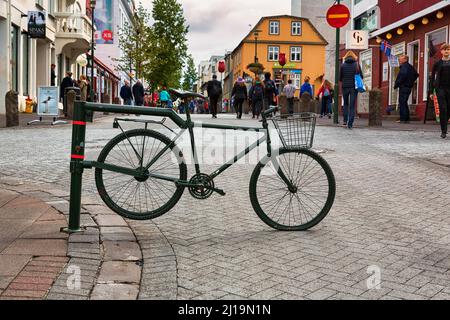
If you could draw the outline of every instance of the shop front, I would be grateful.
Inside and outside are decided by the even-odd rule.
[[[450,15],[450,8],[449,6],[428,12],[424,10],[423,15],[416,15],[373,33],[370,42],[372,49],[372,74],[371,81],[374,87],[380,88],[383,93],[384,104],[386,113],[399,111],[398,90],[394,89],[395,81],[400,69],[398,58],[402,55],[407,55],[410,63],[420,75],[413,89],[409,100],[411,115],[416,119],[424,120],[429,93],[429,89],[432,67],[441,57],[440,46],[449,41]],[[435,117],[431,109],[427,113],[429,118]]]

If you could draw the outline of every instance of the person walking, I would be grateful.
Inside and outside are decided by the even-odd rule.
[[[133,86],[132,91],[135,103],[135,106],[143,106],[144,102],[144,94],[145,96],[144,88],[141,81],[140,82],[139,78]]]
[[[233,87],[231,95],[233,100],[233,105],[236,111],[237,116],[237,120],[242,118],[242,110],[243,104],[248,98],[247,88],[245,84],[245,82],[243,78],[239,77]]]
[[[125,79],[124,84],[121,88],[120,92],[120,96],[123,100],[123,104],[126,105],[132,105],[132,101],[133,97],[132,90],[130,86],[130,83],[127,79],[126,81]]]
[[[412,89],[419,75],[413,66],[409,62],[409,58],[406,54],[399,57],[400,67],[400,71],[395,81],[394,90],[399,89],[399,99],[400,115],[400,119],[395,122],[400,123],[409,123],[410,119],[410,112],[408,104],[409,96],[411,95]]]
[[[252,112],[253,116],[252,119],[257,118],[255,119],[259,119],[264,102],[264,87],[261,81],[257,79],[252,86],[249,93],[249,99],[250,99],[249,103],[252,107]]]
[[[80,93],[80,97],[81,101],[87,101],[88,91],[88,84],[86,80],[86,76],[82,75],[80,77],[79,83]]]
[[[358,92],[355,86],[355,75],[360,74],[363,79],[363,75],[361,69],[357,61],[358,59],[355,53],[349,50],[344,57],[344,62],[341,66],[340,71],[340,80],[342,84],[343,91],[344,109],[344,125],[350,129],[354,128],[353,127],[355,116],[355,109]]]
[[[330,103],[332,99],[332,87],[331,83],[327,80],[324,80],[324,81],[317,94],[317,99],[320,99],[320,96],[322,96],[322,104],[320,118],[324,117],[328,115],[329,118],[331,118],[331,114],[329,109]]]
[[[165,87],[164,85],[160,93],[159,94],[159,100],[161,103],[161,107],[163,108],[167,108],[169,105],[169,100],[171,100],[170,94],[168,93],[166,85]]]
[[[72,78],[72,72],[68,71],[67,70],[66,75],[63,79],[60,85],[60,99],[64,101],[65,89],[70,87],[74,87],[75,85],[75,84]]]
[[[222,94],[222,87],[221,82],[218,81],[216,75],[213,75],[212,80],[208,81],[207,86],[207,91],[208,97],[210,101],[209,105],[210,111],[211,109],[212,118],[217,118],[217,105]]]
[[[446,43],[441,46],[442,59],[436,62],[433,67],[432,71],[431,86],[430,88],[432,93],[431,98],[434,99],[434,94],[436,94],[439,105],[440,115],[441,134],[441,138],[445,139],[447,136],[448,123],[450,119],[450,44]]]
[[[311,98],[313,98],[313,89],[311,84],[310,83],[310,77],[308,76],[306,76],[304,80],[304,84],[301,86],[299,98],[301,98],[304,93],[309,93]]]
[[[287,85],[283,88],[283,92],[285,95],[287,99],[288,103],[288,111],[289,115],[293,115],[294,113],[294,98],[296,90],[296,88],[293,84],[291,79],[288,80],[288,85]]]
[[[268,72],[264,75],[265,79],[263,83],[264,91],[263,110],[265,111],[269,109],[271,105],[276,105],[276,98],[278,95],[278,90],[275,83],[271,78],[271,74],[272,73]]]

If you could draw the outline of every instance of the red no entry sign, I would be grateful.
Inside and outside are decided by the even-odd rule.
[[[338,4],[331,6],[327,13],[327,20],[329,25],[335,28],[339,28],[343,27],[349,22],[350,18],[350,11],[345,5],[339,4]]]

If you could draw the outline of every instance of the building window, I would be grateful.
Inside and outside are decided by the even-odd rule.
[[[294,21],[296,22],[292,22],[291,30],[291,34],[294,35],[301,35],[302,33],[302,23],[299,21]]]
[[[270,21],[269,26],[269,34],[274,35],[278,35],[280,32],[279,27],[280,29],[280,22],[278,21]]]
[[[55,0],[48,0],[48,10],[50,15],[54,15],[55,11]]]
[[[22,34],[22,42],[23,46],[22,55],[22,63],[23,67],[22,76],[22,85],[23,95],[28,95],[29,93],[29,43],[28,34]]]
[[[18,78],[19,56],[19,29],[18,27],[13,25],[11,29],[11,61],[12,83],[12,88],[14,91],[18,91]]]
[[[268,61],[278,61],[279,59],[279,47],[275,46],[269,46],[268,49]]]
[[[302,59],[302,47],[291,47],[290,54],[290,59],[291,61],[295,61],[300,62]]]

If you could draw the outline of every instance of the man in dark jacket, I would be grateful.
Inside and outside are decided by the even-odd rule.
[[[352,130],[355,117],[355,109],[358,92],[355,85],[355,75],[359,74],[363,77],[359,64],[357,61],[357,56],[350,50],[344,57],[345,61],[342,65],[340,71],[340,81],[342,82],[344,105],[344,110],[343,108],[344,118],[344,125]]]
[[[400,116],[400,120],[397,121],[397,123],[408,123],[410,119],[410,113],[408,103],[409,97],[412,91],[414,84],[419,76],[417,72],[411,64],[409,64],[409,57],[406,55],[402,55],[399,59],[400,65],[400,71],[395,82],[394,89],[399,89],[399,98]]]
[[[125,80],[125,84],[122,87],[120,91],[120,96],[123,100],[124,101],[124,105],[132,105],[132,99],[133,97],[132,92],[129,81]]]
[[[145,96],[144,88],[140,80],[138,79],[136,83],[136,84],[133,85],[132,92],[134,97],[135,105],[136,106],[143,106],[144,102],[144,94]]]
[[[63,79],[60,86],[60,100],[64,101],[65,89],[70,87],[74,87],[75,85],[73,79],[71,78],[72,76],[72,72],[68,71],[66,73],[66,77],[64,78]]]
[[[445,139],[447,135],[448,123],[450,119],[450,44],[447,43],[441,46],[442,59],[435,63],[433,67],[431,82],[431,91],[432,95],[431,98],[434,99],[434,94],[436,94],[438,100],[440,112],[441,138]]]
[[[241,119],[242,117],[242,109],[244,101],[247,100],[247,88],[245,84],[245,82],[243,78],[239,77],[232,90],[231,96],[234,97],[234,105],[237,115],[237,119]]]
[[[217,80],[217,76],[213,74],[213,79],[207,82],[207,90],[208,96],[210,100],[209,108],[210,108],[212,116],[212,118],[217,118],[217,106],[219,99],[222,94],[222,83]]]

